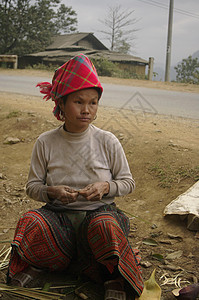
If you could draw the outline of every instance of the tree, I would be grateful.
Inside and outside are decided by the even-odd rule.
[[[199,84],[199,63],[198,58],[192,58],[192,56],[190,56],[186,59],[183,59],[181,63],[180,63],[175,67],[173,68],[175,69],[177,74],[176,76],[177,82],[184,82],[188,83]]]
[[[71,7],[67,7],[59,2],[62,0],[37,0],[33,1],[29,0],[0,0],[0,54],[15,54],[22,55],[24,54],[43,50],[50,42],[52,35],[75,31],[77,24],[76,12]]]
[[[100,30],[109,41],[110,43],[110,50],[120,52],[127,53],[130,51],[131,45],[131,41],[135,39],[135,33],[138,29],[132,28],[133,25],[139,21],[135,18],[132,18],[132,14],[134,13],[134,10],[122,10],[121,6],[119,5],[120,6],[109,7],[107,15],[104,20],[99,20],[100,22],[104,24],[107,29],[108,30]]]
[[[55,30],[58,34],[62,32],[64,33],[68,33],[73,32],[77,30],[76,25],[77,25],[77,21],[76,18],[73,17],[76,16],[75,10],[74,12],[71,7],[67,7],[63,4],[62,3],[57,11],[57,13],[56,18],[54,23],[55,27]]]
[[[130,52],[131,45],[123,38],[123,33],[121,30],[120,33],[119,32],[118,37],[115,42],[115,49],[113,49],[117,52],[120,52],[126,54]]]

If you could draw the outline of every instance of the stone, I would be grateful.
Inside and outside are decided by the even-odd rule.
[[[20,142],[20,139],[19,138],[11,137],[7,137],[4,142],[4,144],[15,144]]]

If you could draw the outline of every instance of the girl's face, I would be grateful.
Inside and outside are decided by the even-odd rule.
[[[67,96],[66,103],[64,104],[63,100],[61,100],[60,105],[60,107],[64,115],[65,119],[65,126],[66,130],[72,133],[76,133],[85,131],[88,127],[91,122],[92,122],[96,115],[98,107],[98,100],[99,96],[97,91],[96,90],[92,88],[87,88],[89,89],[83,89],[72,93]]]

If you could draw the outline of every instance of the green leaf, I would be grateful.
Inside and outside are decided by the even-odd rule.
[[[157,260],[162,261],[164,260],[164,257],[160,254],[155,253],[157,254],[152,254],[152,257]]]
[[[155,240],[151,239],[147,238],[149,239],[144,239],[142,242],[143,244],[153,246],[157,246],[158,244]]]
[[[46,282],[44,285],[44,286],[42,290],[45,291],[49,291],[51,284],[52,283]]]

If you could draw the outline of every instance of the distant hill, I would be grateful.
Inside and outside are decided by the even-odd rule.
[[[154,72],[158,73],[157,74],[155,78],[152,79],[155,81],[164,81],[165,79],[165,66],[156,64],[154,64]],[[170,75],[171,81],[176,79],[176,73],[174,67],[175,66],[171,66]]]
[[[199,61],[199,50],[195,52],[192,56],[194,58],[198,58]]]
[[[155,81],[164,81],[165,75],[165,66],[161,65],[158,65],[154,64],[154,72],[158,73],[156,74],[158,75],[154,78],[152,79]],[[181,62],[176,63],[175,65],[171,66],[170,75],[170,77],[171,81],[175,81],[176,79],[176,72],[174,68],[179,63]],[[195,52],[192,55],[193,58],[198,58],[199,61],[199,50]]]

